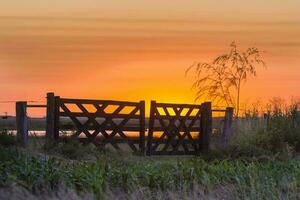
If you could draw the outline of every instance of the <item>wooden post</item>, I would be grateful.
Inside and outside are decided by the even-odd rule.
[[[212,133],[212,115],[211,102],[206,102],[201,105],[201,116],[200,127],[199,146],[199,153],[202,152],[208,152],[210,149],[210,137]]]
[[[47,93],[47,109],[46,126],[46,143],[49,144],[53,143],[55,138],[55,97],[54,93]]]
[[[224,119],[223,132],[222,138],[223,142],[223,147],[226,147],[228,144],[230,140],[232,129],[233,112],[233,108],[231,107],[227,107],[226,110]]]
[[[147,142],[147,156],[151,156],[152,152],[152,146],[153,132],[154,120],[154,116],[155,112],[154,114],[156,107],[156,101],[151,101],[150,111],[149,126]]]
[[[265,131],[269,129],[269,126],[270,122],[269,124],[270,120],[270,113],[268,112],[269,113],[264,113],[264,119],[263,117],[264,123],[264,129]]]
[[[140,141],[139,146],[141,154],[144,155],[145,153],[145,101],[140,101]]]
[[[16,102],[16,116],[17,134],[17,143],[22,146],[25,147],[28,145],[28,127],[27,110],[27,102]]]
[[[55,113],[54,118],[55,116],[54,123],[54,139],[56,142],[59,138],[59,129],[60,125],[59,116],[60,102],[60,98],[61,97],[57,96],[55,98]]]

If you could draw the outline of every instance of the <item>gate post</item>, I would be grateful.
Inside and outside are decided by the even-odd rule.
[[[201,105],[201,115],[200,128],[199,147],[199,151],[202,152],[208,152],[210,149],[210,137],[212,133],[212,115],[211,102],[206,102]]]
[[[226,110],[224,120],[223,132],[222,136],[223,142],[223,147],[226,147],[228,144],[230,140],[232,129],[231,130],[232,126],[233,112],[233,108],[231,107],[227,107]]]
[[[46,126],[46,144],[48,144],[48,145],[53,143],[55,138],[55,128],[56,130],[55,124],[56,108],[55,97],[54,93],[47,93],[47,109]]]
[[[22,102],[18,101],[20,102],[16,102],[16,117],[17,135],[17,143],[23,147],[27,147],[28,143],[28,128],[27,109],[27,102]]]
[[[140,101],[140,120],[139,118],[140,122],[140,141],[139,146],[141,154],[144,155],[145,153],[145,101]]]
[[[147,156],[151,156],[152,154],[152,146],[153,134],[154,118],[155,113],[154,112],[156,108],[156,101],[151,101],[150,112],[149,125],[148,129],[147,144],[147,150],[146,154]]]
[[[60,124],[59,119],[60,103],[60,98],[59,96],[55,96],[55,113],[54,118],[55,116],[54,123],[54,139],[56,142],[59,138],[59,125],[60,127],[59,122]]]

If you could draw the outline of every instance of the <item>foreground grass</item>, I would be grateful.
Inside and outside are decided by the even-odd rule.
[[[300,199],[300,162],[299,158],[300,148],[300,103],[289,106],[284,110],[280,110],[277,104],[265,117],[259,116],[254,112],[244,118],[235,120],[232,139],[226,148],[218,147],[217,141],[213,152],[197,157],[139,157],[124,155],[117,155],[107,151],[103,152],[90,145],[83,145],[72,139],[48,148],[43,148],[43,142],[39,140],[31,140],[30,148],[25,151],[14,147],[15,141],[14,137],[6,132],[0,133],[0,199]]]
[[[62,186],[77,192],[78,194],[86,193],[95,198],[104,198],[109,193],[115,194],[108,191],[121,191],[122,196],[128,197],[137,191],[143,191],[140,197],[143,199],[163,199],[171,193],[176,194],[178,198],[189,198],[191,194],[200,193],[205,197],[213,196],[217,198],[218,195],[223,198],[234,199],[277,199],[284,198],[295,199],[300,198],[300,161],[295,159],[293,160],[286,160],[266,159],[262,161],[228,160],[218,160],[206,161],[200,158],[184,158],[158,159],[152,158],[122,159],[109,155],[102,155],[94,162],[90,162],[63,160],[52,158],[32,156],[13,148],[0,148],[0,186],[8,188],[14,186],[25,188],[25,190],[37,194],[43,191],[58,191]]]

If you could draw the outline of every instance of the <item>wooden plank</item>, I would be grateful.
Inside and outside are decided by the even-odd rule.
[[[152,154],[152,143],[153,135],[153,131],[152,127],[154,126],[154,118],[156,107],[156,101],[151,101],[150,110],[150,111],[149,128],[147,140],[147,153],[146,151],[147,156],[153,155]]]
[[[118,107],[113,113],[113,114],[117,114],[122,111],[122,109],[127,105],[118,105]],[[134,107],[136,107],[135,105]]]
[[[157,108],[162,107],[171,107],[175,108],[173,107],[180,108],[191,108],[200,109],[201,107],[201,105],[195,104],[179,104],[173,103],[175,104],[171,103],[156,103],[156,106]]]
[[[155,144],[159,144],[159,145],[161,144],[165,144],[169,142],[169,140],[165,138],[152,138],[152,143]],[[193,138],[193,140],[189,139],[185,139],[184,142],[186,144],[194,144],[192,143],[196,142],[197,138]]]
[[[225,116],[224,118],[223,133],[222,137],[223,141],[223,147],[226,147],[228,144],[230,140],[231,134],[232,129],[231,131],[231,129],[233,117],[233,110],[235,110],[231,107],[227,107],[229,108],[226,108]]]
[[[126,126],[121,127],[123,128],[114,127],[116,126],[100,125],[71,125],[60,125],[60,129],[65,130],[69,130],[76,129],[81,128],[79,129],[94,130],[106,130],[111,131],[116,129],[124,131],[136,132],[140,132],[141,128],[138,126],[139,127]]]
[[[199,128],[200,122],[199,125],[191,128],[186,128],[182,127],[179,129],[177,130],[182,131],[186,131],[187,129],[191,132],[199,132]],[[163,127],[161,127],[155,126],[157,127],[153,127],[152,130],[155,132],[165,131],[167,129]]]
[[[174,116],[170,115],[172,116],[164,115],[155,115],[154,117],[155,119],[170,120],[170,119],[175,117],[176,119],[181,120],[192,120],[196,118],[199,118],[200,114],[193,116],[180,116],[172,115]]]
[[[182,136],[180,133],[180,129],[186,125],[182,124],[180,126],[176,128],[176,134],[178,137],[176,144],[173,145],[173,151],[176,152],[177,152],[179,147],[182,146],[184,149],[184,151],[189,151],[187,146],[186,145],[185,141],[189,140],[191,138],[187,136],[190,135],[189,129],[185,129],[184,133]]]
[[[166,141],[165,145],[161,151],[166,151],[171,144],[172,140],[177,136],[176,132],[174,132],[174,123],[176,119],[177,118],[171,118],[170,122],[169,123],[168,127],[166,131],[164,131],[163,136],[162,134],[161,139],[165,137],[166,135],[167,137],[167,143]],[[159,144],[157,143],[153,149],[155,150],[158,146]],[[174,147],[173,144],[172,146]]]
[[[54,118],[54,139],[56,142],[59,138],[60,119],[59,121],[60,118],[60,111],[59,113],[60,107],[60,98],[61,97],[57,96],[55,98],[55,103]]]
[[[60,116],[63,117],[87,117],[104,118],[110,117],[117,118],[128,118],[128,114],[115,114],[99,113],[87,113],[71,112],[72,111],[68,112],[63,111],[65,112],[60,112]],[[139,114],[135,114],[130,117],[130,118],[135,119],[140,119],[140,115]]]
[[[84,104],[101,104],[118,105],[135,106],[139,106],[139,102],[120,101],[110,100],[101,100],[83,99],[74,99],[66,98],[62,98],[60,99],[62,103],[71,104],[77,104],[75,103]]]
[[[129,107],[134,107],[134,108],[130,113],[124,114],[119,114],[120,111],[122,111],[122,109],[129,106],[127,106],[125,105],[118,105],[118,108],[112,113],[105,113],[104,109],[110,104],[106,104],[100,107],[98,104],[91,104],[98,110],[95,112],[89,112],[83,105],[83,103],[77,103],[73,104],[75,105],[81,110],[78,112],[72,111],[65,105],[68,103],[64,103],[60,101],[60,106],[62,109],[61,114],[62,116],[66,114],[71,115],[81,115],[85,117],[93,117],[97,116],[102,117],[122,117],[126,118],[130,116],[138,116],[140,115],[136,113],[139,111],[139,107],[137,106],[130,106]]]
[[[27,109],[27,102],[16,102],[16,116],[17,134],[17,142],[20,146],[25,147],[27,147],[28,143],[28,123],[27,112],[26,107]]]
[[[54,139],[55,131],[55,97],[54,93],[47,93],[47,108],[46,125],[46,143],[49,144],[53,143]]]
[[[210,149],[210,137],[212,133],[212,117],[211,102],[206,102],[202,104],[201,117],[200,133],[199,140],[199,150],[202,152],[208,152]]]
[[[189,132],[187,130],[182,136],[180,135],[178,140],[177,141],[176,145],[173,147],[173,151],[175,152],[179,150],[177,149],[181,146],[179,145],[182,145],[184,149],[184,151],[188,151],[188,149],[184,141],[185,141],[187,136],[188,136]]]
[[[131,143],[138,144],[140,143],[140,138],[138,137],[128,137],[125,139],[121,137],[117,136],[113,137],[114,138],[109,138],[109,139],[105,137],[100,134],[93,140],[100,141],[107,141],[109,144],[110,140],[114,140],[115,143],[127,143],[129,140]],[[191,145],[193,144],[193,140],[191,140],[185,139],[183,143],[186,145]],[[168,142],[167,139],[162,139],[164,140],[160,140],[159,143],[160,144],[162,145],[167,143]],[[152,141],[154,143],[158,142],[159,139],[157,138],[153,138]],[[87,140],[88,138],[83,137],[79,137],[78,140]],[[66,138],[70,138],[67,136],[63,137],[60,137],[60,139]],[[194,142],[196,142],[196,138],[195,137]]]
[[[140,113],[140,128],[139,126],[140,130],[139,130],[140,132],[140,139],[139,148],[142,155],[146,154],[145,153],[145,101],[140,101],[140,109],[139,107]],[[125,125],[124,127],[123,125],[123,129],[126,129]]]
[[[27,105],[27,108],[47,108],[47,105]]]
[[[83,125],[76,117],[70,116],[69,117],[75,125],[78,130],[85,132],[85,134],[89,134],[87,130],[82,130],[82,127]],[[60,104],[60,109],[61,107],[64,111],[69,113],[70,111],[64,104],[60,103],[59,106]]]

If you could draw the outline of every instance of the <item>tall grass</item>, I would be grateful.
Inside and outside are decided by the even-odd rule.
[[[291,103],[293,104],[282,106],[284,105],[274,102],[268,105],[268,110],[260,115],[259,111],[254,108],[253,110],[247,113],[245,117],[236,120],[233,126],[233,137],[230,145],[227,150],[233,154],[233,156],[238,157],[242,155],[252,156],[280,154],[286,156],[292,156],[300,152],[300,101]]]
[[[216,160],[208,162],[200,158],[179,158],[160,160],[162,159],[147,158],[131,162],[120,159],[115,159],[108,155],[101,155],[96,162],[68,162],[52,158],[47,159],[29,156],[22,153],[15,149],[5,148],[1,148],[0,155],[0,184],[2,187],[14,184],[24,187],[28,190],[34,192],[49,190],[55,191],[64,185],[76,191],[93,194],[95,198],[100,198],[107,194],[108,189],[112,191],[117,189],[126,194],[134,193],[138,188],[145,188],[149,191],[156,192],[164,192],[177,191],[183,196],[189,196],[196,188],[201,189],[205,195],[212,195],[221,187],[229,188],[231,197],[235,197],[238,199],[277,199],[284,195],[295,200],[300,195],[299,191],[300,181],[300,160],[278,161],[280,160],[253,161],[249,162],[244,160]]]
[[[1,131],[0,132],[0,145],[7,146],[11,146],[16,144],[16,139],[13,135],[12,133],[11,133],[7,130],[3,130]]]

